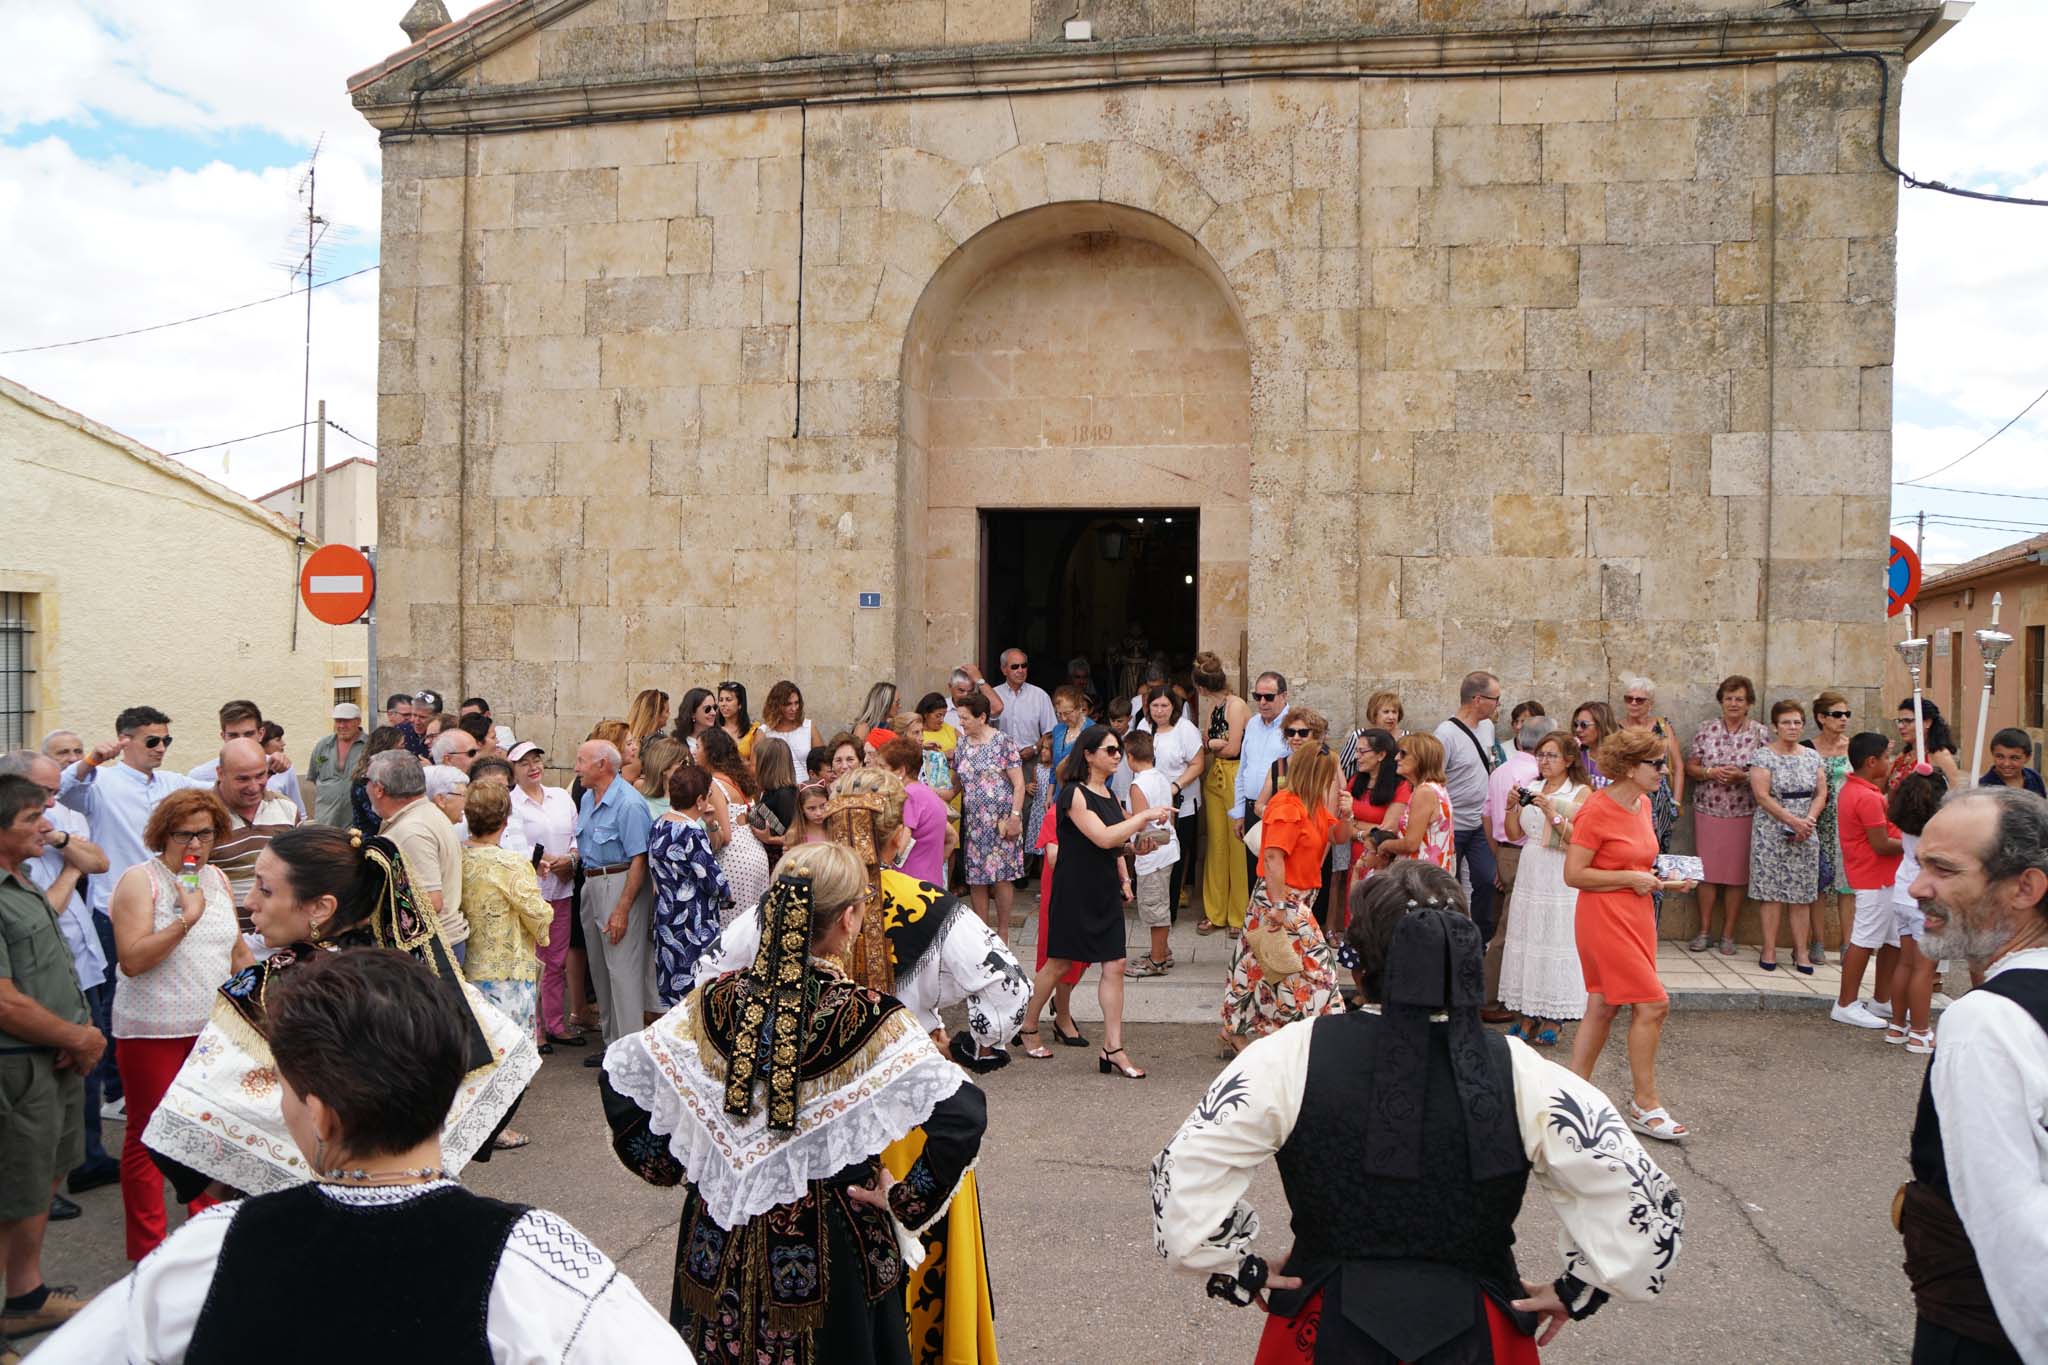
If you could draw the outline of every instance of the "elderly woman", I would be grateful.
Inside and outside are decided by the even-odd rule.
[[[1591,1315],[1610,1297],[1653,1302],[1663,1291],[1682,1244],[1683,1204],[1670,1181],[1623,1128],[1609,1099],[1589,1083],[1517,1042],[1485,1031],[1480,1021],[1483,945],[1453,876],[1412,860],[1355,887],[1347,940],[1362,1009],[1297,1022],[1251,1044],[1216,1080],[1151,1168],[1154,1245],[1173,1267],[1208,1277],[1208,1294],[1239,1306],[1259,1302],[1269,1315],[1257,1357],[1263,1363],[1437,1361],[1528,1365],[1567,1322]],[[1560,1221],[1561,1274],[1549,1283],[1525,1281],[1514,1257],[1514,1226],[1531,1176],[1545,1193]],[[1291,1250],[1277,1267],[1258,1254],[1259,1214],[1243,1201],[1253,1173],[1270,1156],[1289,1195]]]
[[[908,1365],[905,1234],[923,1234],[943,1217],[978,1151],[987,1116],[983,1095],[933,1043],[921,1021],[896,999],[849,979],[845,964],[870,915],[882,913],[859,855],[836,843],[792,849],[761,906],[760,952],[747,967],[712,979],[651,1026],[612,1045],[605,1058],[602,1098],[617,1153],[628,1169],[654,1186],[684,1186],[669,1320],[703,1360],[773,1358],[788,1365]],[[881,1163],[883,1150],[922,1127],[923,1149],[899,1179]],[[807,1040],[801,1049],[775,1044],[783,1037]]]
[[[117,881],[108,906],[119,968],[112,1007],[112,1037],[128,1110],[119,1166],[126,1251],[129,1260],[140,1261],[163,1241],[167,1227],[162,1176],[142,1145],[144,1129],[205,1028],[216,988],[228,977],[240,937],[228,878],[209,862],[216,843],[230,833],[231,816],[209,788],[188,788],[171,793],[155,806],[143,831],[143,843],[155,856],[126,870]]]
[[[461,824],[464,818],[464,806],[470,778],[466,772],[445,764],[430,764],[423,769],[426,799],[453,824]]]
[[[1288,764],[1285,787],[1264,803],[1260,826],[1260,876],[1233,954],[1222,1007],[1222,1042],[1236,1049],[1293,1021],[1342,1009],[1331,948],[1314,914],[1314,901],[1323,888],[1323,868],[1329,846],[1351,835],[1351,805],[1333,756],[1304,739]]]
[[[1666,743],[1668,768],[1664,783],[1652,795],[1652,814],[1661,849],[1668,851],[1670,834],[1683,803],[1686,777],[1683,752],[1676,727],[1666,718],[1655,714],[1656,690],[1650,679],[1639,674],[1623,679],[1621,725],[1628,728],[1646,729]]]
[[[961,838],[965,879],[976,914],[989,924],[999,939],[1007,944],[1015,880],[1023,875],[1023,835],[1024,780],[1020,755],[1014,742],[990,723],[988,699],[976,692],[956,703],[963,734],[953,753],[953,765],[963,805]]]
[[[1688,891],[1693,882],[1660,880],[1654,869],[1658,851],[1648,800],[1669,765],[1662,741],[1645,729],[1624,729],[1604,739],[1597,757],[1610,785],[1591,794],[1579,807],[1566,857],[1564,882],[1578,892],[1574,932],[1588,996],[1585,1019],[1574,1040],[1572,1070],[1588,1079],[1607,1041],[1612,1021],[1623,1005],[1631,1010],[1627,1050],[1634,1090],[1626,1118],[1631,1129],[1662,1141],[1681,1141],[1689,1132],[1662,1107],[1655,1080],[1655,1056],[1669,1009],[1668,996],[1656,972],[1656,924],[1652,896],[1659,891]]]
[[[573,1022],[581,1007],[585,967],[580,929],[574,910],[577,816],[575,804],[564,789],[545,786],[545,751],[531,741],[521,741],[508,752],[516,780],[511,796],[513,818],[519,821],[529,843],[540,852],[536,865],[540,889],[554,911],[551,926],[541,952],[540,1000],[545,1044],[583,1045],[581,1030]]]
[[[387,725],[374,728],[368,735],[352,760],[349,778],[351,825],[367,835],[379,833],[381,822],[370,802],[367,793],[367,769],[370,759],[383,752],[403,747],[405,733],[400,727]]]
[[[497,782],[472,785],[464,800],[468,837],[463,850],[463,911],[471,926],[463,967],[465,977],[489,1001],[540,1044],[544,1039],[537,1026],[538,949],[547,942],[554,914],[542,895],[532,861],[498,845],[511,811],[509,791]],[[500,1150],[524,1147],[530,1139],[509,1129],[497,1136],[495,1146]]]
[[[546,1360],[581,1365],[628,1359],[653,1365],[687,1365],[689,1354],[626,1276],[558,1213],[483,1199],[455,1183],[445,1149],[444,1121],[469,1079],[469,1021],[427,968],[397,952],[372,950],[317,957],[287,977],[261,1011],[275,1065],[266,1085],[291,1097],[280,1141],[316,1180],[210,1209],[187,1222],[165,1245],[43,1348],[53,1360],[221,1360],[268,1350],[252,1343],[301,1339],[300,1353],[345,1360]],[[359,1286],[359,1299],[349,1309],[307,1318],[283,1283]],[[420,1264],[431,1247],[431,1273],[379,1275],[372,1290],[364,1268]]]
[[[1767,819],[1754,822],[1751,842],[1749,896],[1761,903],[1761,949],[1758,965],[1766,971],[1776,971],[1776,938],[1785,910],[1790,906],[1796,970],[1810,976],[1815,969],[1809,957],[1811,904],[1819,892],[1820,847],[1816,835],[1820,813],[1829,799],[1821,757],[1798,741],[1807,724],[1802,704],[1785,698],[1773,704],[1770,713],[1772,740],[1752,754],[1750,780],[1753,795]]]
[[[1505,808],[1504,821],[1509,837],[1523,841],[1502,957],[1500,988],[1501,1004],[1523,1016],[1510,1032],[1542,1047],[1557,1044],[1561,1022],[1584,1016],[1587,996],[1576,940],[1577,893],[1563,880],[1575,814],[1593,790],[1574,739],[1554,731],[1537,743],[1538,780],[1520,787]]]
[[[1755,702],[1755,685],[1744,675],[1730,675],[1721,681],[1715,694],[1722,714],[1700,728],[1687,751],[1685,769],[1693,784],[1695,845],[1705,873],[1698,889],[1700,920],[1698,933],[1687,946],[1691,952],[1705,951],[1713,942],[1712,930],[1717,900],[1723,913],[1719,952],[1726,957],[1736,954],[1735,926],[1749,880],[1749,860],[1755,800],[1749,781],[1750,763],[1757,749],[1769,741],[1769,733],[1749,716]]]

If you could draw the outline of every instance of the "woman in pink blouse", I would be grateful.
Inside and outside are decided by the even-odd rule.
[[[1723,714],[1700,729],[1686,754],[1686,774],[1692,781],[1696,847],[1705,872],[1696,889],[1700,912],[1700,930],[1687,946],[1690,951],[1703,952],[1714,942],[1711,930],[1717,901],[1721,904],[1723,925],[1718,951],[1731,957],[1735,952],[1734,926],[1748,886],[1751,832],[1756,803],[1749,784],[1749,767],[1756,751],[1771,740],[1767,730],[1748,716],[1755,701],[1755,686],[1746,676],[1732,674],[1720,683],[1716,695]]]

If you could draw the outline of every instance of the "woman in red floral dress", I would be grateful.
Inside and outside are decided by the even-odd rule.
[[[1342,1011],[1333,952],[1314,916],[1314,899],[1321,886],[1323,860],[1331,841],[1351,838],[1351,802],[1341,783],[1336,757],[1304,747],[1290,762],[1285,787],[1267,803],[1259,829],[1261,878],[1255,885],[1243,933],[1235,946],[1222,1012],[1224,1040],[1237,1050],[1294,1020]]]

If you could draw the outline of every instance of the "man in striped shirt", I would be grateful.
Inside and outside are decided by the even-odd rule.
[[[214,786],[215,793],[231,814],[231,833],[216,843],[211,860],[228,878],[239,923],[245,933],[253,930],[245,907],[253,884],[255,860],[273,837],[299,823],[299,811],[290,797],[268,789],[269,761],[261,745],[251,738],[231,739],[220,751]]]

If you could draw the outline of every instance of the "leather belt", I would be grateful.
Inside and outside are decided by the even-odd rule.
[[[583,872],[586,877],[610,875],[625,872],[631,868],[631,860],[614,864],[596,866],[584,865]]]

